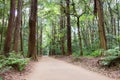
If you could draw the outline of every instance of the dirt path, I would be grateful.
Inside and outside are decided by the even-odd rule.
[[[108,78],[97,73],[92,72],[85,69],[81,67],[76,66],[62,61],[58,60],[48,57],[43,57],[41,60],[34,65],[34,69],[32,73],[30,73],[27,77],[26,75],[26,80],[114,80],[109,78]]]

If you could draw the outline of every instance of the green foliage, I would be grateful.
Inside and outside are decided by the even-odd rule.
[[[96,50],[90,54],[90,56],[97,57],[101,56],[103,51],[102,49],[97,49],[99,50]]]
[[[77,58],[81,56],[76,53],[74,53],[71,55],[75,58]]]
[[[108,51],[104,51],[104,55],[107,56],[120,56],[120,52],[117,46],[116,48],[107,50]]]
[[[15,68],[16,69],[20,71],[22,71],[25,67],[27,64],[29,60],[28,58],[23,58],[22,55],[18,54],[14,53],[16,52],[11,52],[9,56],[10,57],[6,57],[2,55],[0,57],[0,63],[3,63],[1,64],[0,65],[0,71],[9,67]]]
[[[3,80],[1,76],[0,79],[1,80]]]
[[[75,51],[72,55],[73,57],[77,59],[78,58],[80,57],[80,51],[76,52]]]
[[[116,59],[119,59],[120,55],[120,52],[118,48],[116,47],[117,48],[106,50],[108,51],[104,51],[104,55],[105,57],[100,60],[100,62],[101,60],[100,65],[109,66],[113,64],[113,63],[116,64],[118,60]]]
[[[111,61],[116,60],[114,59],[118,58],[118,56],[109,56],[105,57],[101,59],[101,63],[99,64],[106,66],[110,65]]]

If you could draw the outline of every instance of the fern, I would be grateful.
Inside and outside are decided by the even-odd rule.
[[[6,58],[5,56],[1,56],[0,59],[0,63],[3,63],[1,64],[0,65],[0,70],[3,70],[3,67],[5,69],[7,67],[11,67],[15,68],[20,71],[22,71],[25,67],[27,64],[29,60],[29,58],[23,58],[22,55],[18,54],[14,53],[16,52],[11,52],[9,56],[9,57]]]
[[[104,55],[105,57],[100,59],[99,62],[100,60],[100,65],[109,66],[110,66],[115,63],[117,63],[119,58],[120,58],[120,53],[119,49],[115,48],[114,49],[110,49],[106,51],[104,51]]]
[[[95,51],[90,54],[91,56],[96,57],[101,56],[103,51],[102,49],[99,49]]]

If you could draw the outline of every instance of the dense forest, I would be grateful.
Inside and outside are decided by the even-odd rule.
[[[6,70],[7,69],[11,69],[11,67],[19,70],[23,70],[25,66],[26,66],[30,59],[37,61],[38,61],[38,58],[44,56],[44,55],[51,56],[61,55],[66,56],[71,56],[75,58],[88,57],[96,58],[97,57],[103,57],[98,60],[98,64],[101,66],[108,66],[106,67],[116,66],[120,64],[120,0],[0,0],[0,64],[0,72],[2,72]]]

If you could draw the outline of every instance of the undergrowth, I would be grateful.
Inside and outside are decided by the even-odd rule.
[[[100,49],[93,51],[90,55],[90,56],[97,57],[102,56],[103,50],[101,49]]]
[[[29,60],[29,58],[25,58],[20,54],[16,54],[15,52],[11,52],[10,54],[9,52],[9,57],[5,57],[4,55],[0,55],[0,64],[1,62],[0,67],[0,72],[6,71],[7,70],[13,68],[19,71],[22,71],[25,67],[27,64]]]
[[[99,64],[105,66],[110,66],[108,67],[112,66],[116,66],[120,64],[120,52],[118,48],[113,48],[115,49],[110,49],[106,51],[104,51],[104,57],[100,59],[100,60]]]
[[[1,80],[3,80],[1,76],[0,79]]]

